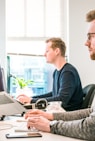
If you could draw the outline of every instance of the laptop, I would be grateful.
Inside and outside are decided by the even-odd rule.
[[[27,112],[27,109],[22,105],[14,99],[7,93],[5,91],[1,91],[3,92],[0,92],[0,117],[5,116],[13,115],[20,114],[22,115],[23,113]]]

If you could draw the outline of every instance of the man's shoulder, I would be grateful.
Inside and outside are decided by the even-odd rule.
[[[63,71],[73,71],[71,72],[76,71],[78,70],[72,65],[73,64],[67,63],[66,64],[64,67]]]

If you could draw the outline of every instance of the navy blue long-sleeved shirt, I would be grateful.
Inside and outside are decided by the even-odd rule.
[[[62,101],[62,106],[65,110],[70,111],[80,109],[81,106],[83,101],[83,94],[81,82],[79,75],[75,67],[72,65],[68,63],[66,63],[60,71],[56,70],[54,71],[53,76],[53,87],[52,92],[36,97],[33,98],[31,102],[35,102],[40,98],[46,98],[48,102],[53,101]]]

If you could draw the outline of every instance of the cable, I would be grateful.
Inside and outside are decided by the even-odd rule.
[[[0,132],[2,130],[6,130],[11,128],[14,127],[12,124],[2,123],[0,123]]]

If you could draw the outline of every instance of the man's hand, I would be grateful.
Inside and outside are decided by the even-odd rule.
[[[22,103],[22,104],[29,103],[31,102],[32,98],[29,97],[24,94],[20,94],[16,99],[18,99],[16,100]]]
[[[48,119],[49,120],[53,120],[53,114],[51,113],[45,112],[41,110],[37,109],[31,109],[33,110],[29,110],[24,116],[26,120],[28,117],[37,117],[42,116]]]
[[[50,121],[47,119],[41,116],[37,117],[32,117],[28,118],[27,125],[28,128],[34,127],[38,130],[46,132],[50,132]]]

